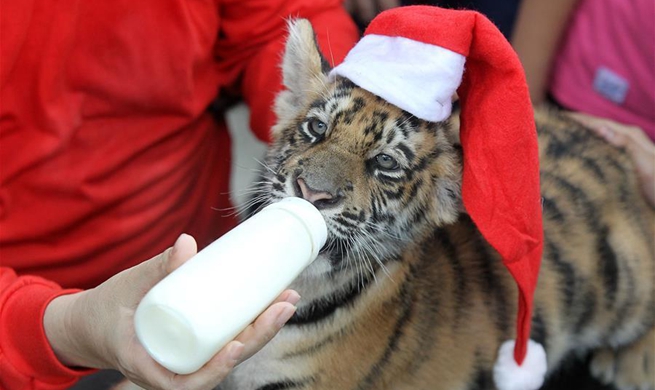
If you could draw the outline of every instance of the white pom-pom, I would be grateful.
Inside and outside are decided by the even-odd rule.
[[[547,369],[547,362],[545,350],[542,345],[531,340],[528,340],[527,353],[523,362],[519,367],[514,358],[514,349],[515,341],[511,340],[505,342],[501,345],[493,372],[495,384],[498,390],[538,390],[543,384]]]

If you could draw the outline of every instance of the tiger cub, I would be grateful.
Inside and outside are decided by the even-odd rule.
[[[235,369],[219,389],[344,389],[447,389],[493,389],[492,369],[500,343],[514,337],[517,290],[496,252],[487,244],[463,209],[460,196],[461,156],[457,131],[451,124],[423,122],[342,78],[329,82],[326,75],[329,70],[317,48],[310,23],[304,20],[292,22],[283,63],[285,89],[275,102],[279,121],[274,128],[274,142],[267,155],[263,183],[258,186],[258,195],[265,205],[290,196],[307,196],[319,190],[330,195],[313,197],[328,223],[329,239],[319,257],[292,285],[303,296],[295,316],[265,348]],[[654,212],[641,196],[628,157],[577,125],[552,113],[538,112],[545,241],[543,263],[535,298],[532,337],[546,348],[550,373],[569,355],[595,351],[591,369],[595,375],[622,388],[654,388],[655,294]]]

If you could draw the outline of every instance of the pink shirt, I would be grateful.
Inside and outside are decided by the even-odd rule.
[[[570,20],[568,29],[562,41],[562,45],[556,56],[550,83],[550,90],[555,99],[565,107],[641,127],[655,141],[655,0],[581,0]]]

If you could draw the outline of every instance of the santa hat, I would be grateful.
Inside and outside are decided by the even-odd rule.
[[[451,112],[451,98],[457,91],[461,105],[461,125],[460,134],[463,153],[462,195],[465,208],[484,237],[499,253],[518,286],[519,291],[516,340],[507,341],[501,346],[494,370],[495,385],[502,390],[520,390],[537,389],[542,385],[546,370],[546,355],[542,346],[529,339],[534,294],[542,254],[543,240],[539,179],[538,147],[532,108],[522,67],[513,49],[496,27],[482,15],[473,11],[451,10],[427,6],[412,6],[391,9],[380,14],[371,22],[363,37],[349,53],[343,63],[333,69],[329,77],[343,76],[363,88],[421,119],[434,122],[446,120]]]

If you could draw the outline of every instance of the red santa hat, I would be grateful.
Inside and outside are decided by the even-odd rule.
[[[542,346],[529,339],[534,292],[541,260],[543,242],[537,137],[532,108],[523,70],[518,57],[501,33],[487,18],[476,12],[425,6],[411,6],[391,9],[380,14],[371,22],[363,37],[349,53],[343,63],[333,69],[329,77],[343,76],[363,88],[421,119],[435,122],[447,119],[451,112],[451,98],[457,91],[461,104],[461,125],[460,134],[463,153],[463,170],[462,193],[464,206],[483,236],[499,253],[518,286],[519,291],[516,340],[507,341],[501,346],[494,370],[495,385],[501,390],[520,390],[537,389],[542,385],[546,370],[546,355]]]

